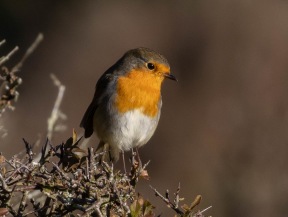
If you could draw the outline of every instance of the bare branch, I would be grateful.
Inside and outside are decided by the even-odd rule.
[[[9,53],[5,56],[0,59],[0,67],[2,65],[12,57],[10,56],[13,56],[19,49],[19,47],[17,46],[11,51],[9,52],[11,53]]]
[[[7,192],[12,192],[12,189],[9,188],[4,179],[1,173],[0,174],[0,181],[2,185],[1,188],[2,186],[3,190],[5,190]]]
[[[20,61],[12,68],[11,72],[15,72],[19,71],[22,67],[27,58],[33,53],[42,41],[43,41],[44,37],[42,33],[39,33],[32,45],[27,49],[24,55]]]
[[[18,86],[22,83],[22,79],[15,74],[15,72],[19,71],[25,61],[33,52],[42,40],[44,35],[40,34],[39,34],[35,41],[28,49],[18,64],[16,64],[10,71],[7,67],[3,66],[1,69],[0,74],[0,82],[1,80],[0,87],[0,117],[3,112],[4,112],[6,108],[14,109],[15,108],[11,105],[13,101],[17,101],[19,94],[17,90]],[[4,57],[0,57],[0,66],[7,62],[19,49],[17,45],[12,51],[5,56]],[[2,127],[2,129],[0,129],[0,133],[1,133],[6,136],[7,132],[1,125],[0,128]],[[0,42],[0,46],[4,44],[7,41],[3,40],[1,41]]]
[[[61,102],[62,102],[65,90],[65,87],[60,81],[54,74],[51,74],[51,78],[56,86],[59,88],[58,93],[51,115],[48,119],[48,131],[47,136],[50,141],[52,138],[53,133],[55,129],[56,123],[58,120],[58,119],[62,117],[62,119],[66,117],[65,115],[64,117],[62,112],[61,114],[60,108]]]
[[[166,193],[166,197],[165,197],[159,192],[158,192],[156,188],[153,188],[150,184],[150,188],[154,190],[152,191],[154,191],[156,196],[160,197],[168,206],[169,207],[172,209],[178,214],[182,216],[184,215],[184,212],[179,209],[174,203],[170,201],[169,196],[167,196],[167,190]]]
[[[1,42],[0,40],[0,46],[1,46],[6,43],[6,40],[4,38]]]

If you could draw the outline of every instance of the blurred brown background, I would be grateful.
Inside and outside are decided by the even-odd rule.
[[[43,32],[45,40],[25,64],[19,75],[23,77],[24,82],[20,89],[20,97],[15,111],[6,112],[4,116],[4,125],[10,134],[0,140],[0,147],[5,156],[9,157],[23,149],[22,137],[34,144],[40,137],[44,144],[48,120],[57,94],[57,89],[51,81],[49,74],[54,73],[67,87],[61,109],[69,117],[64,123],[67,127],[66,132],[54,134],[53,143],[58,144],[69,137],[73,127],[79,134],[83,132],[79,127],[79,123],[92,97],[95,84],[100,75],[118,59],[126,50],[141,46],[152,48],[165,55],[171,64],[172,70],[179,80],[178,83],[165,81],[162,92],[164,104],[161,120],[155,135],[140,152],[143,161],[151,160],[149,171],[151,182],[141,181],[138,189],[157,207],[157,212],[165,216],[172,216],[172,212],[168,210],[159,198],[155,198],[149,183],[162,192],[168,188],[172,193],[181,181],[182,195],[189,202],[199,193],[204,198],[200,208],[213,207],[205,214],[215,216],[286,216],[288,197],[288,70],[288,1],[273,0],[246,0],[238,1],[224,0],[202,1],[125,1],[121,2],[87,1],[0,1],[0,39],[6,38],[7,42],[0,52],[5,52],[19,44],[21,51],[10,60],[11,65],[20,58],[39,32]],[[94,135],[91,145],[97,144],[97,139]]]

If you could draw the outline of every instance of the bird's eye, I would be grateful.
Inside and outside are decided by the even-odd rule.
[[[154,70],[155,69],[155,65],[152,63],[147,63],[147,68],[150,70]]]

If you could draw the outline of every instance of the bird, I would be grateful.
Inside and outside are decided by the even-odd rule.
[[[96,84],[95,93],[92,100],[85,113],[80,124],[85,130],[84,137],[88,139],[95,131],[100,141],[97,150],[102,151],[107,150],[108,153],[105,160],[115,162],[119,159],[120,152],[128,151],[134,148],[138,148],[146,144],[150,139],[154,133],[158,124],[161,112],[162,103],[161,88],[163,80],[167,78],[172,80],[177,81],[176,77],[170,73],[170,66],[167,59],[159,53],[149,48],[140,47],[138,48],[129,50],[113,65],[101,76]]]

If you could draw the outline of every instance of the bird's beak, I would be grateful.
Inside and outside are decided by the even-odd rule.
[[[172,74],[168,73],[170,74],[166,73],[165,72],[164,77],[175,81],[178,81],[176,77]]]

